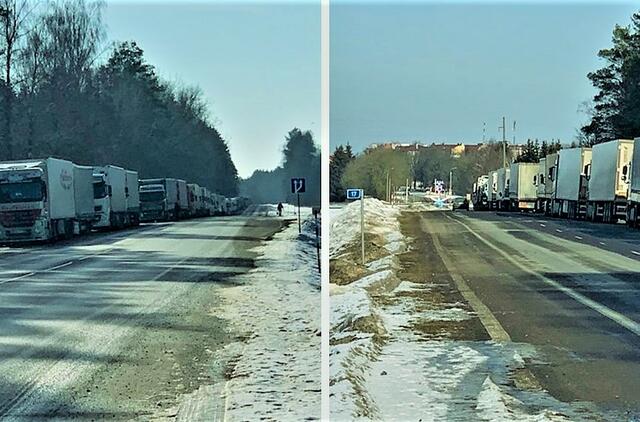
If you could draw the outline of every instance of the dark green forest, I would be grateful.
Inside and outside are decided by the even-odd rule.
[[[289,132],[284,141],[282,165],[272,170],[256,170],[249,179],[241,181],[241,194],[250,197],[257,203],[272,203],[287,202],[295,205],[297,198],[290,192],[290,179],[301,177],[306,178],[306,191],[300,198],[301,204],[307,206],[320,206],[321,194],[321,158],[320,151],[315,143],[311,132],[295,128]]]
[[[580,129],[580,143],[587,146],[615,139],[633,139],[640,135],[640,11],[631,16],[631,24],[626,26],[616,25],[612,34],[612,47],[598,51],[598,57],[604,61],[603,67],[586,75],[598,92],[587,106],[586,111],[589,115],[589,122]]]
[[[109,43],[102,17],[104,3],[79,0],[37,2],[14,0],[0,0],[0,34],[2,74],[0,80],[0,161],[53,156],[91,165],[114,164],[139,171],[140,178],[161,177],[176,177],[200,184],[230,197],[237,194],[239,180],[226,143],[211,122],[205,99],[197,87],[179,85],[161,79],[153,65],[147,62],[142,48],[134,40]]]

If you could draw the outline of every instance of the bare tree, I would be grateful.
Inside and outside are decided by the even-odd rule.
[[[2,44],[2,53],[4,72],[3,78],[4,85],[3,94],[4,124],[2,132],[2,136],[6,147],[8,159],[13,159],[14,151],[14,147],[12,135],[13,102],[15,93],[14,88],[13,71],[16,66],[15,54],[20,43],[28,31],[28,22],[38,3],[26,0],[0,0],[0,19],[3,25],[1,42]]]

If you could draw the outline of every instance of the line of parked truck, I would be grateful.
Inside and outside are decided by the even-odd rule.
[[[624,219],[630,227],[638,227],[640,220],[640,137],[633,140],[618,139],[588,147],[581,147],[562,149],[541,159],[538,163],[513,163],[509,167],[501,168],[479,177],[473,187],[472,200],[475,210],[526,210],[543,213],[557,217],[614,223]]]
[[[53,240],[83,234],[95,229],[117,229],[136,226],[141,222],[166,221],[208,216],[240,214],[251,202],[245,197],[227,198],[197,184],[174,178],[138,179],[138,172],[111,165],[101,166],[83,166],[64,159],[48,158],[28,160],[0,162],[0,243]]]

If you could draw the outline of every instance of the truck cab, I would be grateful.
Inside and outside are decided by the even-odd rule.
[[[166,192],[163,184],[148,184],[146,185],[141,185],[139,189],[140,201],[140,217],[141,221],[147,221],[168,220]]]
[[[17,170],[4,169],[0,170],[0,223],[2,227],[1,240],[21,239],[30,240],[43,240],[49,237],[49,228],[47,223],[46,198],[46,186],[42,169],[32,169]]]
[[[112,188],[107,183],[105,173],[94,173],[94,179],[93,183],[94,193],[95,219],[94,227],[107,227],[110,225],[111,205],[110,197],[112,194]]]

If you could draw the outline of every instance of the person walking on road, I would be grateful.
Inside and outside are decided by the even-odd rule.
[[[277,207],[278,215],[280,217],[282,216],[283,208],[284,208],[282,203],[279,203]]]

